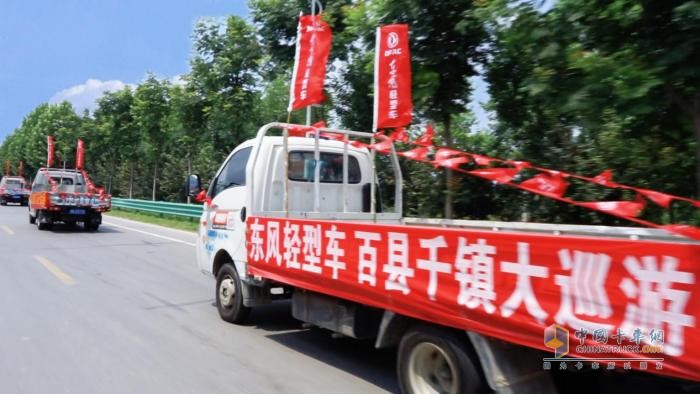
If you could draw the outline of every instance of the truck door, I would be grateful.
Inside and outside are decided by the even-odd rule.
[[[225,249],[235,262],[238,268],[242,270],[245,259],[245,226],[242,211],[245,205],[246,195],[246,165],[252,149],[251,147],[244,147],[234,152],[212,182],[208,191],[208,196],[212,202],[205,207],[203,215],[205,226],[203,233],[200,237],[202,244],[198,249],[199,256],[198,261],[209,263],[208,267],[199,267],[209,272],[212,268],[213,258],[219,250]]]

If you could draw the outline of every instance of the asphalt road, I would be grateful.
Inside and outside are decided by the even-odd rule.
[[[398,391],[394,372],[395,352],[376,350],[368,343],[347,339],[332,339],[329,332],[318,329],[304,329],[291,317],[289,303],[282,303],[254,310],[249,326],[236,326],[220,320],[214,305],[214,279],[199,273],[194,260],[194,234],[108,217],[96,234],[58,226],[51,231],[41,231],[28,223],[26,207],[8,206],[0,209],[0,392],[7,393],[365,393]]]

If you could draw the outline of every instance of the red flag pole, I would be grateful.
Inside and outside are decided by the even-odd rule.
[[[54,137],[52,136],[47,136],[47,147],[48,145],[47,152],[48,155],[47,160],[47,168],[49,168],[53,166],[54,162]]]
[[[79,138],[77,142],[76,161],[76,169],[81,170],[84,168],[84,142],[80,139]]]

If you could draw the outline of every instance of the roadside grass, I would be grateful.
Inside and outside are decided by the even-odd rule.
[[[170,216],[160,216],[159,214],[144,212],[137,212],[120,208],[113,207],[111,211],[105,214],[107,216],[112,216],[148,223],[176,229],[194,232],[198,232],[198,220],[194,219],[182,218]]]

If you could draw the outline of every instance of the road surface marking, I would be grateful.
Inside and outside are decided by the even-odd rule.
[[[42,264],[45,268],[65,284],[70,286],[76,284],[75,280],[70,276],[64,272],[57,266],[46,258],[42,256],[34,256],[36,260]]]
[[[177,239],[145,231],[125,226],[119,225],[109,222],[103,222],[104,224],[115,227],[144,234],[163,239],[171,241],[180,243],[191,246],[195,246],[195,243],[192,243]]]
[[[15,234],[13,230],[11,229],[6,225],[2,225],[0,228],[4,231],[9,235],[13,235]]]

